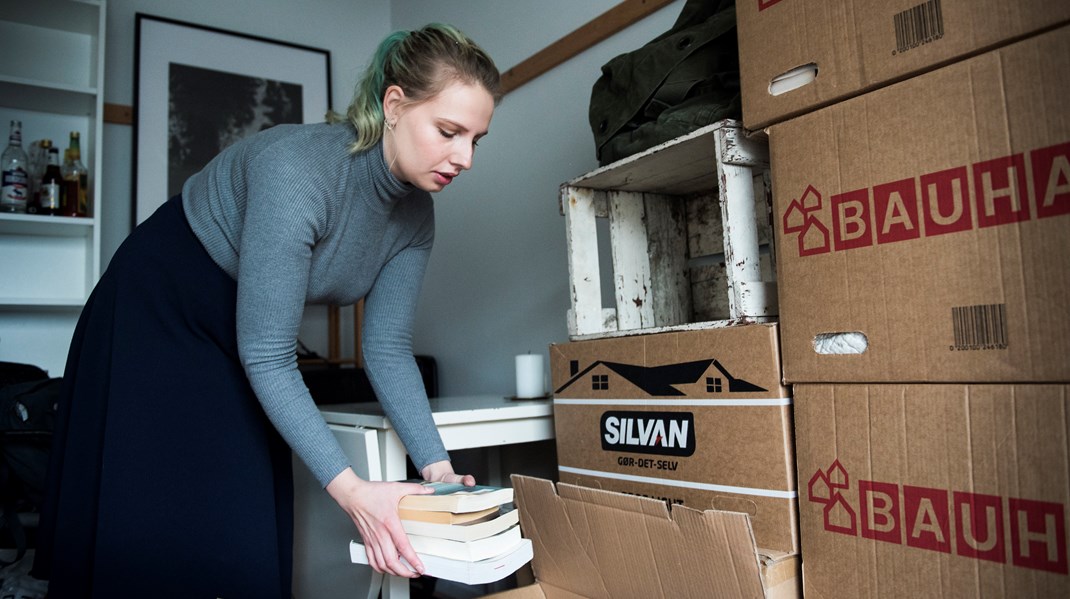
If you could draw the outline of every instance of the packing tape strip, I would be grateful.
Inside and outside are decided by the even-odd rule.
[[[694,489],[784,499],[796,499],[798,495],[797,491],[785,491],[751,488],[658,478],[599,471],[564,466],[560,466],[558,471],[580,475],[616,479],[625,481],[667,486],[671,486]]]

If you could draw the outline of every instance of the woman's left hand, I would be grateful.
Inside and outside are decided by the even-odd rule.
[[[429,464],[421,470],[421,474],[424,480],[436,482],[459,483],[465,486],[473,486],[477,483],[473,475],[461,475],[454,472],[451,461],[445,460]]]

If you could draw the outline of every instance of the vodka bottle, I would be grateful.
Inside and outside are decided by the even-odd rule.
[[[22,147],[21,121],[11,120],[9,142],[0,159],[0,168],[2,168],[2,189],[0,193],[0,211],[7,212],[26,212],[30,193],[30,189],[28,173],[28,158]]]

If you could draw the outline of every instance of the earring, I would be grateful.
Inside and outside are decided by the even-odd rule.
[[[385,125],[388,130],[393,131],[394,128],[396,123],[388,119],[384,119]]]

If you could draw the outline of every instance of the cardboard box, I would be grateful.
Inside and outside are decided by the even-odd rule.
[[[1048,32],[774,126],[770,130],[784,380],[788,382],[1070,382],[1070,234],[1070,125],[1065,104],[1070,95],[1070,27]]]
[[[774,123],[1002,45],[1070,20],[1070,3],[1041,0],[743,0],[736,3],[738,24],[744,125],[750,129],[763,128]],[[774,96],[777,87],[806,82],[810,83]],[[798,74],[772,86],[773,79],[802,67]],[[812,77],[808,64],[816,68],[816,77]]]
[[[797,489],[794,475],[790,393],[781,384],[776,325],[752,325],[576,342],[551,346],[550,355],[554,392],[554,416],[560,481],[655,498],[701,510],[709,508],[749,513],[758,547],[790,553],[797,552]]]
[[[490,596],[497,599],[636,598],[667,597],[705,599],[711,597],[794,599],[799,597],[799,555],[760,556],[756,553],[747,516],[733,512],[701,511],[679,506],[669,507],[662,501],[560,483],[556,487],[548,480],[513,475],[512,479],[524,534],[535,546],[532,567],[537,583]]]
[[[804,595],[809,599],[898,597],[923,598],[1070,597],[1067,554],[1067,508],[1070,503],[1070,385],[805,385],[794,386],[799,479],[804,486],[800,503],[804,565]]]

